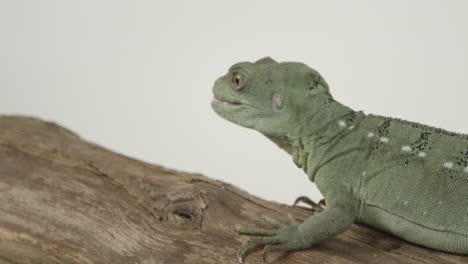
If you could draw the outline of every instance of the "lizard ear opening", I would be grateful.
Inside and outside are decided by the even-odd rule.
[[[273,108],[278,111],[280,111],[282,109],[283,105],[282,99],[280,94],[275,93],[272,98]]]
[[[255,62],[255,64],[264,64],[277,63],[276,61],[269,57],[265,57]]]

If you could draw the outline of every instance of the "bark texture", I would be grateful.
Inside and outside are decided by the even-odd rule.
[[[231,185],[196,174],[188,174],[135,160],[85,141],[75,134],[55,124],[31,118],[0,116],[0,264],[7,263],[154,263],[158,264],[173,263],[236,263],[236,250],[247,237],[238,235],[233,229],[234,225],[270,227],[260,218],[263,213],[287,222],[287,213],[294,214],[299,221],[311,216],[312,211],[259,199]],[[289,253],[272,253],[269,257],[269,263],[468,263],[468,257],[449,254],[416,246],[389,235],[361,225],[353,225],[351,229],[310,249]],[[260,247],[245,258],[245,263],[262,263]]]

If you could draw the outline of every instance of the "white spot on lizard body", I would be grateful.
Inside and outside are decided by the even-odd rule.
[[[468,173],[468,167],[467,165],[464,169],[464,172]]]
[[[387,143],[389,140],[389,138],[385,137],[380,137],[380,141],[383,143]]]
[[[419,152],[418,156],[421,157],[425,157],[427,154],[424,152]]]
[[[412,150],[410,146],[406,145],[404,146],[402,146],[401,150],[405,152],[408,152]]]
[[[454,164],[452,163],[454,162],[446,162],[445,164],[444,162],[444,167],[450,169],[452,168]]]
[[[346,122],[342,120],[338,121],[339,126],[341,127],[345,127],[346,126]]]
[[[349,127],[349,131],[350,130],[354,129],[354,125],[352,125]]]
[[[408,201],[406,201],[405,200],[404,205],[407,205],[408,203]]]
[[[367,136],[367,137],[371,138],[374,137],[374,133],[373,132],[369,132]]]
[[[365,176],[366,175],[366,171],[363,171],[362,174],[362,176]]]

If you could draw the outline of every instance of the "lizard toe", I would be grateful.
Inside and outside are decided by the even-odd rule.
[[[277,237],[254,237],[249,239],[242,244],[239,248],[237,252],[237,256],[239,263],[242,263],[244,255],[250,250],[257,246],[258,245],[262,245],[277,244],[281,242],[281,241],[280,237],[276,236]]]
[[[239,233],[240,234],[254,235],[269,236],[273,236],[278,234],[277,230],[266,229],[258,228],[249,228],[239,227],[235,227],[235,231]]]

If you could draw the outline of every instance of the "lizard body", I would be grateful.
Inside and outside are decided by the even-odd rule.
[[[252,228],[238,228],[239,233],[261,236],[248,239],[239,249],[238,258],[242,263],[242,256],[255,245],[264,244],[264,258],[272,250],[284,251],[308,248],[325,239],[343,232],[354,222],[365,223],[417,244],[453,253],[468,254],[468,201],[465,197],[468,192],[468,136],[412,122],[355,111],[334,100],[329,91],[328,85],[318,72],[301,63],[290,62],[278,63],[268,57],[253,63],[244,62],[233,65],[227,74],[217,80],[213,88],[214,96],[212,107],[220,116],[239,125],[259,131],[292,156],[295,163],[306,172],[310,180],[316,184],[327,202],[327,208],[298,225],[292,217],[288,226],[266,216],[266,220],[276,226],[276,230]]]

